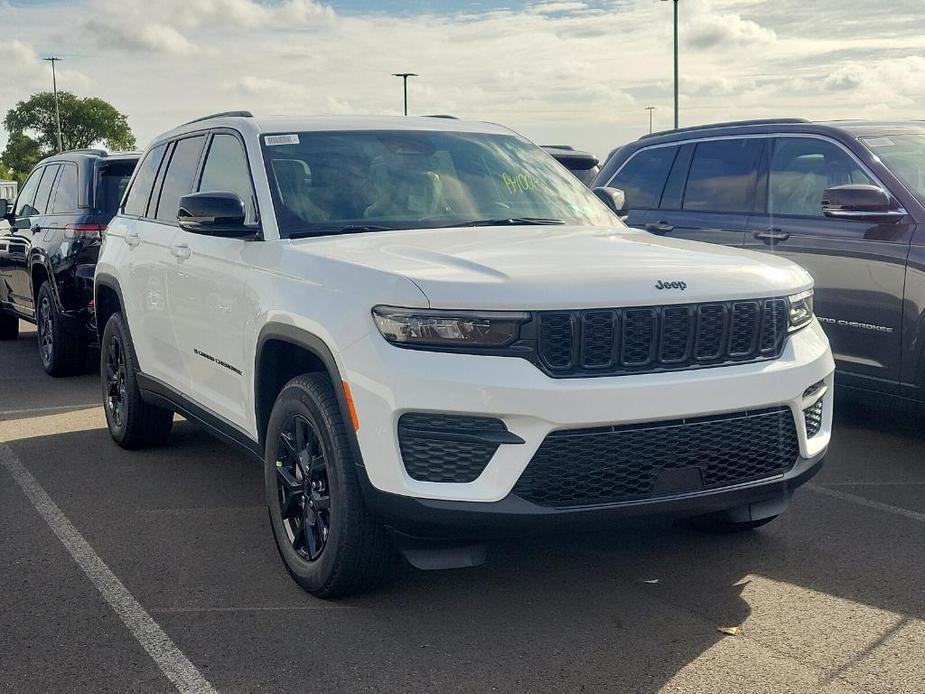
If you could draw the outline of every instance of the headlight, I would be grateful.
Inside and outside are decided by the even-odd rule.
[[[811,289],[788,297],[789,307],[789,331],[793,332],[809,325],[814,317],[813,290]]]
[[[457,348],[473,347],[480,348],[505,347],[518,339],[520,325],[529,318],[529,314],[517,312],[479,312],[397,308],[386,306],[378,306],[373,309],[373,315],[378,328],[385,339],[394,344],[406,346],[423,346]]]

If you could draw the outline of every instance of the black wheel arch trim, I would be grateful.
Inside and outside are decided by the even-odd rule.
[[[348,442],[358,468],[364,466],[363,460],[356,432],[350,424],[352,418],[342,384],[344,381],[331,350],[323,339],[312,333],[288,324],[272,322],[262,328],[258,338],[254,368],[254,391],[255,408],[260,408],[257,396],[260,392],[260,366],[263,349],[268,341],[275,340],[286,342],[303,349],[317,357],[324,366],[328,376],[331,380],[348,436]],[[264,419],[264,413],[268,421],[269,414],[256,409],[255,413],[258,424]],[[260,436],[260,444],[265,445],[266,431],[261,431]]]

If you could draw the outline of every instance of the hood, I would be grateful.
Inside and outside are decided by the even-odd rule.
[[[632,229],[555,226],[524,226],[516,227],[477,227],[377,232],[297,240],[291,243],[299,251],[402,276],[419,285],[433,308],[530,310],[638,306],[783,296],[807,289],[813,284],[808,272],[784,258],[696,242],[660,237]]]

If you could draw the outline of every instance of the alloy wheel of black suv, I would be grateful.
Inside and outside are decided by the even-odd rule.
[[[46,282],[40,287],[37,298],[36,317],[39,352],[43,369],[50,375],[58,377],[74,375],[86,372],[87,360],[87,340],[65,330],[49,284]]]

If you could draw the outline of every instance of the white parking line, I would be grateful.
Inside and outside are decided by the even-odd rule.
[[[17,483],[35,508],[102,596],[157,665],[182,694],[215,694],[215,690],[132,595],[67,518],[34,477],[23,465],[6,444],[0,443],[0,461]]]
[[[77,411],[102,407],[101,403],[97,402],[95,403],[55,406],[0,411],[0,417],[5,419],[14,418],[25,415],[28,416],[35,416],[45,414],[50,414],[60,412]]]
[[[925,514],[907,509],[883,503],[852,494],[812,484],[807,484],[806,488],[816,493],[828,496],[859,505],[900,516],[921,522],[925,522]]]

